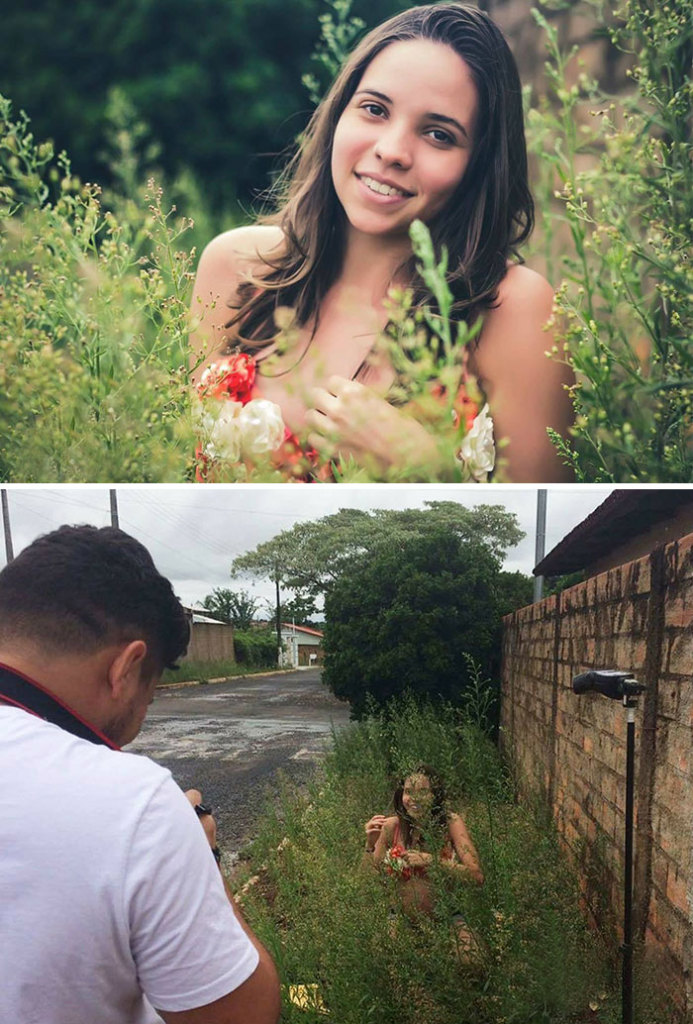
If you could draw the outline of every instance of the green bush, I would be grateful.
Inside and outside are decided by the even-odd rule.
[[[270,628],[261,629],[234,630],[234,645],[237,662],[241,665],[248,666],[277,667],[278,652],[276,632]]]
[[[325,658],[324,681],[338,698],[350,701],[354,717],[363,716],[368,698],[383,704],[393,696],[408,691],[458,702],[470,682],[470,669],[464,654],[469,653],[487,669],[497,643],[499,623],[496,595],[498,561],[486,545],[462,541],[443,527],[436,527],[424,536],[391,539],[355,562],[350,571],[333,582],[326,595],[324,642]]]
[[[515,806],[494,746],[463,712],[400,701],[337,734],[322,771],[305,797],[287,785],[278,805],[272,805],[235,884],[246,913],[277,961],[283,985],[315,985],[333,1020],[348,1024],[376,1021],[380,1024],[530,1024],[564,1024],[591,1016],[588,1004],[599,1004],[600,1021],[616,1024],[615,1003],[604,967],[606,956],[578,913],[579,888],[559,852],[554,835],[536,822],[530,812]],[[413,922],[400,911],[396,881],[363,866],[363,824],[373,812],[387,812],[395,777],[425,759],[444,775],[452,809],[463,811],[487,878],[481,887],[436,871],[431,875],[436,899],[434,916]],[[463,968],[454,953],[452,914],[460,911],[488,948],[482,977]],[[318,1010],[302,1011],[285,999],[282,1021],[320,1021]]]
[[[614,16],[613,44],[632,56],[632,93],[611,98],[584,73],[570,86],[567,71],[576,54],[561,54],[556,32],[538,10],[533,14],[545,30],[550,57],[547,67],[551,87],[549,102],[529,112],[529,139],[544,175],[540,201],[550,276],[558,288],[556,312],[563,325],[564,350],[554,353],[574,367],[576,423],[571,443],[562,447],[580,482],[690,482],[693,478],[691,424],[693,417],[693,286],[693,150],[690,137],[693,120],[693,0],[651,5],[641,0],[627,0]],[[588,123],[576,113],[586,105],[591,112]]]

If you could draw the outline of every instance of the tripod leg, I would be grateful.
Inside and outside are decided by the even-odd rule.
[[[622,1024],[633,1024],[633,966],[632,921],[633,857],[634,793],[634,751],[635,709],[627,704],[627,738],[625,830],[624,899],[624,925],[622,975]]]

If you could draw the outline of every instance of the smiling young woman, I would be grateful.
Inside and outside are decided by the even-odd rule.
[[[453,295],[452,318],[472,324],[481,317],[481,330],[467,354],[467,370],[477,378],[486,402],[484,428],[505,441],[503,479],[532,482],[563,480],[567,475],[547,434],[547,426],[565,434],[572,418],[565,366],[545,357],[554,342],[544,327],[551,316],[552,291],[546,280],[520,263],[516,248],[530,235],[534,207],[528,187],[520,85],[515,62],[502,35],[485,12],[455,3],[412,8],[383,23],[358,45],[314,115],[284,179],[278,211],[260,224],[234,229],[215,238],[201,255],[193,298],[193,346],[200,372],[223,353],[242,351],[254,359],[253,396],[275,402],[287,429],[299,443],[337,459],[351,456],[380,480],[401,467],[420,479],[445,479],[451,473],[435,437],[408,407],[393,404],[398,375],[386,350],[376,343],[389,321],[387,301],[390,288],[413,288],[414,306],[437,305],[416,270],[408,229],[417,218],[427,225],[437,253],[445,246],[449,255],[447,279]],[[289,342],[278,345],[275,312],[283,306],[294,310]],[[485,481],[494,457],[491,437],[491,461],[468,477]]]

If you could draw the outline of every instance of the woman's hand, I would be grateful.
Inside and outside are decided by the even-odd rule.
[[[311,389],[312,408],[306,413],[306,421],[311,430],[308,441],[326,458],[353,456],[359,465],[363,466],[375,476],[381,476],[391,469],[397,469],[424,479],[437,479],[441,466],[441,457],[435,440],[422,425],[396,409],[370,389],[355,381],[333,375],[325,388],[319,387]]]
[[[386,819],[385,815],[377,814],[371,817],[364,827],[366,836],[366,851],[373,852]]]
[[[427,867],[433,862],[433,855],[424,851],[409,849],[404,851],[403,858],[409,867]]]

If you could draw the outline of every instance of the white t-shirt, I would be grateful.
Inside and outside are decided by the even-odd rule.
[[[193,809],[168,772],[147,758],[89,743],[15,707],[0,706],[0,1021],[15,1024],[153,1024],[161,1019],[154,1009],[180,1011],[207,1004],[234,990],[254,972],[259,954],[241,928],[224,891],[222,880]]]

